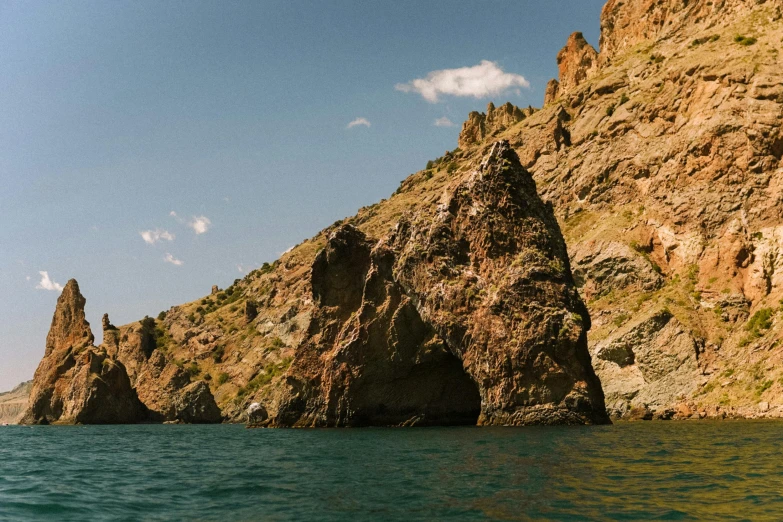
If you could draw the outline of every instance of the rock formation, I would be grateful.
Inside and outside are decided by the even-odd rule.
[[[401,218],[392,234],[378,242],[348,224],[337,229],[314,261],[311,272],[311,286],[316,308],[307,336],[295,353],[279,403],[272,406],[271,425],[310,426],[489,424],[568,424],[605,422],[600,384],[590,366],[586,342],[589,317],[573,286],[565,247],[552,212],[536,195],[535,184],[506,142],[496,142],[479,166],[449,182],[436,208]]]
[[[481,142],[487,138],[496,134],[521,121],[534,112],[532,108],[525,110],[516,107],[509,102],[496,109],[494,105],[491,101],[488,105],[486,114],[474,111],[469,114],[468,119],[463,125],[459,138],[458,143],[461,148],[469,146]]]
[[[118,329],[111,324],[107,314],[103,315],[104,343],[98,347],[93,346],[94,339],[84,313],[86,300],[81,294],[77,282],[73,279],[68,282],[58,300],[47,342],[46,351],[34,377],[29,404],[21,422],[25,424],[71,423],[86,424],[116,424],[152,421],[205,422],[219,422],[222,417],[207,386],[202,382],[191,383],[189,375],[178,368],[179,378],[173,382],[156,379],[149,387],[139,386],[137,372],[146,367],[155,347],[154,331],[150,333],[148,320],[139,329],[129,328]],[[158,393],[150,393],[150,386]],[[156,408],[162,402],[165,408]]]
[[[783,415],[783,387],[779,362],[783,357],[783,271],[783,162],[783,69],[779,52],[783,31],[780,0],[690,0],[610,0],[603,9],[599,56],[573,36],[558,57],[561,79],[548,90],[546,107],[492,139],[508,139],[538,183],[543,198],[553,204],[569,247],[574,275],[594,320],[590,335],[591,353],[612,414],[662,418]]]
[[[559,82],[557,88],[558,94],[571,92],[586,80],[595,75],[598,69],[598,53],[584,38],[582,32],[575,32],[569,37],[565,46],[556,57],[559,69]]]
[[[103,346],[95,348],[75,295],[57,313],[34,389],[35,406],[50,419],[52,403],[74,380],[70,365],[91,368],[103,356],[107,367],[123,368],[131,389],[154,420],[188,422],[224,420],[281,426],[579,423],[606,421],[604,399],[590,361],[602,381],[610,414],[643,419],[724,416],[783,416],[783,116],[781,0],[610,0],[602,12],[600,54],[575,33],[558,56],[560,79],[550,82],[542,110],[489,105],[485,113],[471,113],[460,134],[459,146],[407,178],[390,198],[363,208],[225,288],[151,318],[113,329],[106,318]],[[94,355],[66,361],[68,351]]]
[[[106,404],[115,405],[118,397],[132,397],[142,403],[148,421],[209,422],[225,419],[274,426],[436,425],[461,424],[499,425],[604,423],[608,421],[600,384],[592,369],[586,340],[591,321],[574,285],[566,248],[551,206],[539,199],[534,182],[507,141],[487,142],[469,154],[455,151],[405,181],[390,201],[362,209],[356,217],[335,225],[293,249],[272,265],[266,264],[224,290],[141,321],[116,328],[104,316],[104,343],[96,349],[83,319],[84,302],[74,281],[63,294],[56,318],[69,306],[81,320],[65,323],[57,330],[91,354],[78,368],[110,367],[124,376],[124,390],[105,390]],[[48,396],[67,385],[77,393],[82,381],[39,369],[35,395]],[[490,106],[485,123],[495,132],[527,115],[509,104],[497,110]],[[88,414],[62,415],[36,406],[27,421],[93,422]],[[553,133],[561,132],[564,124],[555,119]],[[55,358],[47,355],[41,366],[47,369]]]
[[[93,346],[94,337],[85,318],[85,298],[81,295],[77,281],[71,279],[66,285],[58,299],[51,327],[47,339],[45,354],[35,374],[28,407],[21,422],[25,424],[76,423],[98,424],[139,422],[145,419],[146,412],[131,386],[124,366]]]
[[[0,393],[0,424],[17,424],[27,407],[30,392],[32,385],[32,381],[28,381],[17,386],[12,390],[8,392]]]

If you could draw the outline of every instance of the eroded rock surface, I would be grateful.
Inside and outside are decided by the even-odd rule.
[[[193,382],[185,371],[172,364],[174,376],[167,380],[155,378],[146,380],[138,378],[161,365],[166,366],[165,357],[156,350],[154,322],[148,318],[140,323],[119,329],[111,324],[107,314],[103,315],[104,343],[98,347],[93,345],[94,338],[84,314],[86,299],[81,295],[77,281],[70,280],[60,295],[47,341],[46,353],[35,374],[28,408],[22,420],[26,424],[70,423],[87,424],[116,424],[171,421],[192,423],[201,422],[220,422],[222,416],[208,387],[202,382]]]
[[[410,214],[401,218],[392,234],[377,242],[350,225],[336,229],[314,261],[311,273],[312,294],[317,306],[306,338],[296,351],[278,403],[272,407],[271,425],[294,426],[408,425],[449,424],[571,424],[606,422],[601,387],[591,368],[585,339],[590,320],[573,284],[565,247],[551,209],[537,197],[534,182],[506,141],[493,144],[481,164],[451,182],[432,211]]]
[[[27,424],[70,423],[99,424],[140,422],[146,418],[146,411],[131,386],[124,366],[93,345],[94,338],[84,314],[85,300],[79,290],[78,283],[72,279],[67,283],[58,299],[50,331],[47,337],[46,352],[35,374],[28,408],[21,422]]]
[[[596,74],[598,70],[598,53],[584,38],[582,32],[575,32],[569,37],[565,46],[556,57],[559,69],[559,82],[557,92],[558,94],[571,92],[582,83]]]
[[[0,424],[14,424],[18,423],[27,408],[30,392],[32,385],[32,381],[28,381],[17,386],[9,392],[0,393]]]
[[[491,101],[488,105],[486,113],[472,112],[469,114],[468,119],[463,125],[458,142],[460,147],[465,147],[479,143],[488,138],[510,127],[516,123],[521,121],[534,112],[532,108],[523,110],[515,106],[508,102],[497,109]]]
[[[594,363],[614,414],[621,410],[613,404],[622,398],[625,409],[636,408],[640,417],[664,418],[783,415],[783,256],[783,62],[779,51],[783,33],[782,0],[662,0],[611,0],[603,7],[599,55],[572,36],[558,59],[562,69],[559,83],[550,83],[544,108],[493,138],[508,139],[536,180],[543,198],[552,203],[569,246],[575,277],[593,318],[590,340]],[[652,380],[635,364],[621,364],[639,351],[652,350],[658,360],[667,360],[670,342],[699,355],[683,361],[682,371],[672,368],[668,376]],[[649,318],[665,308],[674,316],[656,336],[630,334],[632,324],[646,330]],[[618,349],[618,335],[631,352]],[[666,337],[673,328],[677,339]]]

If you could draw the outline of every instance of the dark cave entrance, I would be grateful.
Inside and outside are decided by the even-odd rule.
[[[445,351],[431,360],[412,366],[403,374],[389,380],[372,379],[354,394],[355,415],[350,423],[354,425],[377,426],[445,426],[476,425],[481,411],[481,398],[479,390],[472,378],[466,373],[460,360],[449,352]]]

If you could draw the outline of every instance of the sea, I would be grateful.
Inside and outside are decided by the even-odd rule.
[[[86,521],[90,520],[283,521],[598,520],[783,520],[783,421],[657,421],[583,427],[344,429],[246,429],[241,425],[11,426],[0,428],[0,520]]]

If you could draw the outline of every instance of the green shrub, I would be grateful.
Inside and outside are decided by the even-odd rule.
[[[666,58],[662,55],[651,54],[650,59],[650,63],[661,64],[665,59]]]
[[[623,105],[629,101],[629,97],[625,94],[624,93],[621,97],[619,104],[619,105]]]
[[[749,46],[754,45],[757,41],[758,40],[754,37],[749,37],[742,35],[737,35],[734,37],[734,41],[739,44],[745,46]]]
[[[627,314],[623,312],[622,312],[616,316],[613,320],[613,324],[617,327],[619,327],[623,324],[628,320],[630,316]]]
[[[697,38],[691,43],[691,47],[695,47],[706,43],[713,42],[714,42],[720,39],[720,35],[712,35],[708,37]]]
[[[756,395],[759,396],[761,395],[767,390],[774,384],[774,381],[770,380],[765,380],[757,386],[756,391]]]
[[[167,313],[166,311],[162,311],[158,314],[157,318],[160,322],[161,321],[165,320]]]
[[[426,169],[429,170],[433,169],[434,165],[434,162],[431,160],[429,160],[426,165]]]
[[[773,310],[770,308],[762,308],[757,311],[750,319],[746,325],[745,330],[750,332],[759,333],[763,330],[767,330],[771,327],[772,323]]]
[[[155,326],[155,319],[152,318],[148,316],[145,316],[140,322],[141,325],[143,329],[148,330],[154,330]]]
[[[218,374],[217,381],[219,385],[225,384],[228,380],[229,376],[226,372],[222,372]]]
[[[218,345],[214,350],[212,354],[213,360],[217,363],[218,363],[222,362],[225,352],[225,347],[222,345]]]
[[[615,106],[613,105],[611,105],[607,107],[606,111],[606,115],[610,117],[613,116],[613,115],[615,111]]]
[[[194,361],[187,366],[186,370],[190,375],[194,377],[198,376],[201,372],[201,370],[198,364]]]

